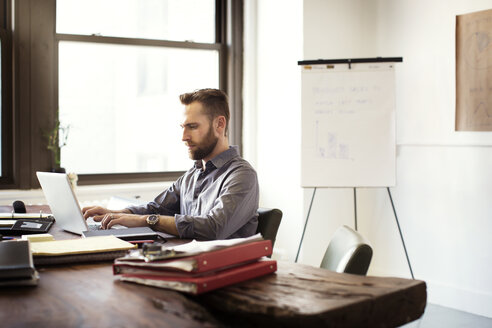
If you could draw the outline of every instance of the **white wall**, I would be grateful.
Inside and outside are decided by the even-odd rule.
[[[396,66],[397,160],[397,186],[391,190],[415,276],[427,282],[429,302],[492,317],[492,240],[489,236],[492,229],[492,170],[492,132],[454,132],[455,106],[455,15],[492,8],[491,0],[460,1],[418,0],[313,0],[283,1],[265,0],[254,2],[255,38],[249,40],[255,50],[247,55],[255,56],[256,65],[248,66],[257,75],[245,86],[254,90],[254,105],[249,107],[248,118],[257,123],[255,137],[245,140],[259,174],[262,205],[281,208],[285,213],[276,244],[277,258],[294,260],[313,189],[299,191],[300,135],[300,73],[295,61],[304,59],[333,58],[383,57],[402,56],[404,61]],[[373,244],[374,255],[369,274],[411,277],[386,189],[357,189],[358,228]],[[353,189],[318,189],[315,198],[299,262],[319,265],[332,233],[341,224],[354,225]]]
[[[492,192],[492,175],[490,169],[492,162],[492,132],[455,132],[455,25],[456,15],[492,8],[492,1],[477,0],[469,1],[398,1],[380,0],[378,4],[378,44],[383,54],[404,56],[404,63],[400,65],[397,83],[397,140],[399,155],[397,159],[398,180],[394,196],[416,277],[428,283],[429,301],[483,315],[492,317],[492,254],[486,250],[492,249],[492,240],[489,236],[492,226],[492,204],[489,199]],[[386,266],[390,263],[379,257],[373,269],[390,272]],[[383,246],[384,239],[376,237],[376,241]]]
[[[302,190],[300,186],[300,111],[300,74],[296,62],[302,58],[302,0],[283,1],[279,0],[247,0],[245,4],[245,57],[244,132],[244,157],[252,163],[257,170],[260,183],[260,206],[281,209],[284,215],[277,237],[276,251],[283,254],[276,254],[277,258],[291,254],[297,250],[298,232],[302,222]]]

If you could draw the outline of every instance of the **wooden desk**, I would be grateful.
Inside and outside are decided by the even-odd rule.
[[[111,263],[87,264],[38,268],[40,275],[39,285],[35,287],[12,287],[0,289],[0,321],[3,327],[156,327],[193,327],[238,326],[315,327],[324,326],[347,327],[394,327],[416,319],[423,314],[426,303],[426,284],[422,281],[394,278],[368,277],[336,273],[323,269],[298,264],[279,262],[276,273],[198,296],[190,296],[167,290],[129,283],[120,282],[112,273]],[[58,237],[64,234],[55,230]],[[65,233],[70,238],[74,236]],[[177,240],[168,243],[181,242]]]

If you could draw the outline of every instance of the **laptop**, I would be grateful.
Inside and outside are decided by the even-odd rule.
[[[89,230],[98,230],[100,223],[93,221],[90,217],[88,220],[90,224],[85,220],[76,197],[66,174],[62,173],[36,172],[37,177],[40,183],[46,199],[55,218],[57,226],[61,227],[63,230],[77,234],[82,236],[82,232]],[[120,225],[118,228],[127,228]]]
[[[64,230],[70,232],[86,237],[112,235],[124,240],[147,242],[151,240],[165,242],[167,238],[176,238],[172,235],[163,233],[158,233],[148,227],[133,227],[129,228],[118,224],[107,230],[100,229],[100,222],[95,222],[91,217],[86,221],[83,216],[78,202],[67,175],[62,173],[36,172],[39,181],[46,199],[55,218],[56,224]]]

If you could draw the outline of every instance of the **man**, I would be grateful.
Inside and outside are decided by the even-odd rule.
[[[227,97],[222,91],[214,89],[203,89],[181,95],[180,99],[184,107],[183,135],[182,139],[188,148],[190,158],[196,161],[194,166],[162,193],[156,197],[154,201],[142,206],[129,207],[123,210],[113,211],[100,207],[87,207],[83,209],[84,218],[93,217],[95,221],[101,221],[103,229],[108,229],[117,223],[129,227],[149,226],[156,230],[186,238],[204,240],[223,239],[252,236],[256,231],[259,190],[256,172],[247,161],[239,157],[237,147],[230,147],[227,135],[230,114]]]

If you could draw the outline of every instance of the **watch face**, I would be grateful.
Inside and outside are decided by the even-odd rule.
[[[151,215],[146,219],[148,220],[146,220],[148,224],[153,226],[153,225],[157,224],[157,223],[159,219],[160,218],[156,215]]]

